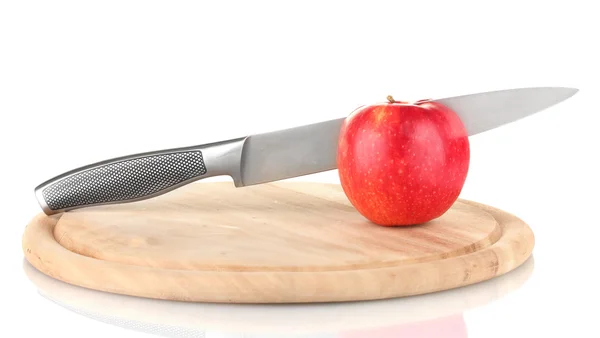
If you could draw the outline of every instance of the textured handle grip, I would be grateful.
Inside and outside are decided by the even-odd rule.
[[[46,205],[45,212],[50,213],[71,208],[91,205],[133,201],[149,197],[166,192],[189,181],[200,178],[207,173],[202,152],[197,150],[147,155],[140,155],[102,164],[91,166],[69,173],[50,182],[37,191],[38,199],[41,198]]]

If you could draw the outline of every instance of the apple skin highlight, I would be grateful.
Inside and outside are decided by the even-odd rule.
[[[388,96],[389,102],[381,103],[360,107],[351,113],[342,124],[338,146],[337,161],[340,183],[346,195],[354,207],[365,217],[372,222],[383,226],[402,226],[422,224],[441,216],[451,207],[458,198],[467,177],[470,159],[470,149],[468,135],[464,126],[458,115],[447,107],[433,101],[421,100],[413,103],[399,102]]]

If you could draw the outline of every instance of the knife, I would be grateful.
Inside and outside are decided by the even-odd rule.
[[[194,146],[142,153],[110,159],[78,168],[55,177],[35,187],[35,195],[43,211],[50,215],[78,208],[107,204],[132,202],[155,197],[197,180],[215,176],[227,175],[232,178],[235,187],[242,187],[311,174],[336,169],[336,158],[339,132],[345,117],[314,124]],[[574,95],[579,89],[561,87],[531,87],[485,92],[433,100],[448,107],[459,115],[470,136],[510,123],[548,108]]]

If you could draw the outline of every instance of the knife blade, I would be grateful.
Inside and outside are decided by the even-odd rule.
[[[248,186],[312,174],[335,169],[338,139],[341,126],[346,117],[308,125],[195,146],[155,151],[120,157],[92,164],[69,171],[46,181],[35,188],[35,195],[43,211],[49,215],[80,208],[108,204],[133,202],[154,197],[203,178],[226,175],[231,177],[236,187]],[[558,87],[530,87],[493,91],[431,100],[445,105],[458,114],[465,126],[470,136],[516,121],[546,109],[575,95],[578,90],[574,88]]]

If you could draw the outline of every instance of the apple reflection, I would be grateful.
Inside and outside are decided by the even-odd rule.
[[[358,302],[310,304],[229,304],[191,303],[151,299],[113,294],[74,286],[52,278],[38,271],[24,259],[23,266],[26,275],[37,288],[40,294],[58,305],[84,316],[109,324],[137,331],[168,337],[270,338],[281,337],[308,338],[343,338],[440,337],[461,338],[468,337],[467,325],[463,317],[463,312],[492,302],[519,288],[528,280],[534,269],[533,256],[524,263],[509,273],[487,281],[451,290],[422,295],[394,299]]]

